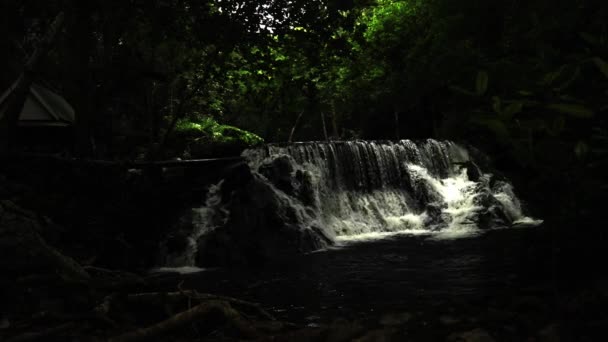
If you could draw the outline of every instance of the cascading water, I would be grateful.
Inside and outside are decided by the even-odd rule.
[[[481,171],[471,159],[466,149],[452,142],[431,140],[420,142],[402,140],[397,142],[365,141],[296,143],[284,145],[270,145],[245,151],[243,155],[258,185],[251,197],[274,197],[269,205],[261,204],[251,213],[245,213],[246,219],[242,220],[230,218],[223,220],[233,226],[259,222],[266,226],[268,222],[287,221],[291,231],[321,234],[323,239],[334,241],[367,238],[392,234],[434,234],[439,237],[454,237],[473,234],[485,228],[505,227],[518,223],[540,223],[525,216],[510,184]],[[203,208],[208,221],[198,222],[199,227],[192,230],[189,241],[193,242],[213,230],[215,213],[223,212],[222,217],[228,217],[227,210],[232,210],[229,198],[218,200],[217,194],[221,184],[214,188],[213,201]],[[267,206],[281,213],[276,219],[260,221],[259,217]],[[188,262],[193,263],[197,243],[192,243],[185,256]],[[248,228],[247,233],[261,240],[268,239]],[[300,241],[309,239],[301,236],[294,239]],[[235,206],[243,207],[243,200]]]
[[[310,175],[314,189],[317,224],[339,238],[356,236],[362,234],[392,232],[473,232],[479,228],[481,215],[491,215],[492,226],[505,226],[516,222],[529,221],[523,214],[519,201],[508,183],[497,181],[491,185],[491,174],[482,174],[471,160],[466,149],[454,143],[429,140],[419,143],[404,140],[397,142],[376,142],[372,141],[299,143],[283,146],[274,146],[248,151],[244,154],[254,170],[284,155],[294,163],[294,168]],[[477,179],[469,179],[469,174],[477,174]]]

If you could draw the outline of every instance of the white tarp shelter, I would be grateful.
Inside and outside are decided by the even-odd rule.
[[[34,82],[31,87],[18,120],[18,126],[23,127],[61,127],[73,125],[75,118],[75,113],[73,108],[64,98],[47,88]],[[7,100],[15,85],[13,84],[0,98],[0,119],[4,116],[7,109]]]

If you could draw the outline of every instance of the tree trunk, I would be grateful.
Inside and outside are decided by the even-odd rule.
[[[399,113],[396,109],[394,112],[395,136],[395,139],[398,140],[400,139],[399,120]]]
[[[333,134],[334,139],[340,139],[339,132],[338,134],[337,119],[337,115],[335,105],[335,101],[332,100],[331,103],[332,124]]]
[[[326,126],[325,120],[325,116],[323,111],[320,111],[322,124],[323,129],[324,137],[326,141],[329,141],[329,139]]]
[[[294,124],[291,130],[289,137],[288,142],[292,142],[293,138],[294,135],[298,124],[304,112],[305,111],[301,111],[298,115]]]
[[[90,104],[91,100],[89,66],[90,52],[92,51],[94,42],[90,16],[91,10],[89,2],[85,2],[76,0],[72,0],[72,4],[68,15],[69,21],[68,25],[69,41],[69,69],[65,71],[70,75],[69,89],[70,99],[75,111],[76,116],[75,127],[75,150],[76,154],[82,157],[87,157],[93,154],[93,140],[92,130],[93,108]]]
[[[60,12],[56,17],[46,33],[38,43],[33,53],[28,59],[22,72],[9,95],[7,102],[7,108],[0,124],[2,127],[2,139],[6,139],[6,146],[9,147],[13,144],[15,137],[17,124],[31,85],[35,77],[35,72],[41,62],[51,48],[59,31],[63,25],[65,18],[64,12]]]

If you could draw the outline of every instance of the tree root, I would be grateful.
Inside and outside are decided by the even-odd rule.
[[[220,301],[252,310],[257,314],[265,319],[272,321],[277,319],[263,309],[259,304],[251,302],[230,297],[201,293],[194,290],[181,290],[178,292],[157,292],[147,293],[131,294],[126,297],[126,301],[133,303],[155,303],[159,304],[164,301],[178,301],[184,299],[188,299],[199,302],[208,301]]]
[[[157,337],[182,326],[195,322],[197,320],[216,312],[222,315],[224,319],[244,337],[249,338],[254,338],[258,336],[257,331],[249,324],[242,317],[238,312],[231,307],[228,303],[214,300],[203,303],[183,312],[179,313],[168,319],[146,328],[138,329],[110,339],[109,342],[124,342],[139,341]]]
[[[68,322],[63,324],[37,332],[30,332],[19,335],[9,339],[5,342],[23,342],[39,340],[45,339],[72,329],[76,325],[72,322]]]

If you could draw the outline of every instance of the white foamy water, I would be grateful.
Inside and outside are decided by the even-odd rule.
[[[187,268],[194,266],[197,252],[198,252],[198,239],[205,234],[225,224],[228,216],[227,209],[222,206],[221,187],[224,181],[223,180],[209,187],[204,207],[192,208],[189,217],[191,221],[188,226],[192,227],[186,239],[187,246],[182,253],[166,255],[164,265],[167,267],[155,269],[170,272],[188,273],[191,270],[196,273],[197,268]]]
[[[423,229],[412,229],[410,230],[406,230],[391,232],[376,232],[353,235],[347,235],[337,236],[335,239],[338,245],[338,246],[346,244],[353,242],[370,241],[379,240],[390,238],[398,236],[431,236],[435,234],[434,232],[429,230]]]
[[[467,150],[453,143],[430,140],[419,143],[403,140],[398,142],[333,142],[303,143],[284,146],[269,146],[265,149],[249,151],[244,153],[253,169],[272,162],[276,158],[289,158],[294,169],[307,174],[311,180],[315,195],[314,214],[314,224],[323,228],[338,241],[353,241],[385,238],[395,234],[430,235],[438,239],[450,239],[470,236],[480,233],[480,215],[494,215],[486,213],[490,209],[503,215],[498,217],[490,217],[489,222],[498,226],[508,226],[516,222],[532,224],[540,222],[526,217],[510,184],[498,182],[495,190],[490,187],[491,174],[482,174],[477,181],[469,180],[467,167],[477,167],[471,162]],[[490,197],[495,200],[483,200],[483,196]]]
[[[160,267],[150,270],[150,273],[171,273],[188,274],[192,274],[206,271],[208,269],[192,266],[183,266],[179,267]]]
[[[407,167],[413,178],[424,182],[438,195],[434,203],[442,207],[441,212],[447,219],[448,227],[444,230],[453,232],[457,235],[473,231],[475,227],[475,220],[477,213],[484,208],[474,202],[479,194],[477,191],[477,183],[468,179],[466,167],[450,177],[439,179],[431,176],[426,169],[418,165],[408,164]]]

